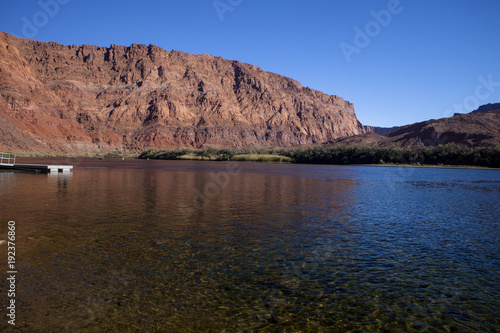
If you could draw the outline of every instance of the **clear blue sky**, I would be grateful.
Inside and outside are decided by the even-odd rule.
[[[104,46],[115,44],[128,46],[132,43],[153,44],[169,50],[174,49],[196,54],[210,54],[257,65],[265,70],[288,76],[311,88],[340,96],[354,103],[358,118],[362,123],[377,126],[394,126],[447,116],[460,109],[465,113],[478,104],[500,102],[500,0],[494,0],[267,0],[186,0],[182,1],[152,0],[135,1],[123,0],[50,0],[30,1],[0,0],[0,30],[22,37],[43,41],[54,41],[65,44],[90,44]]]

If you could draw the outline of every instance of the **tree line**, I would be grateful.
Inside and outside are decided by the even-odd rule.
[[[427,146],[416,148],[355,146],[319,146],[308,148],[219,148],[192,149],[184,148],[169,150],[157,150],[151,149],[140,154],[139,158],[162,159],[174,160],[179,159],[231,160],[237,156],[239,161],[243,155],[269,155],[286,157],[286,161],[295,163],[338,164],[383,164],[436,165],[474,166],[500,168],[500,146],[478,147],[467,147],[451,143],[445,145]]]

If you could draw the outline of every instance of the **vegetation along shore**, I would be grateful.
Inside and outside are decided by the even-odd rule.
[[[209,148],[198,150],[184,148],[169,150],[156,150],[152,149],[145,151],[138,156],[142,159],[191,160],[201,160],[222,161],[226,160],[239,161],[281,162],[294,163],[329,164],[369,164],[426,165],[475,166],[479,167],[500,168],[500,147],[496,146],[470,148],[453,144],[447,144],[431,147],[410,148],[390,147],[343,146],[328,147],[326,146],[306,148]]]

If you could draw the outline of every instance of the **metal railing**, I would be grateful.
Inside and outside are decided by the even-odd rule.
[[[3,165],[7,165],[12,166],[15,164],[16,156],[16,155],[10,153],[6,153],[0,152],[0,164]]]

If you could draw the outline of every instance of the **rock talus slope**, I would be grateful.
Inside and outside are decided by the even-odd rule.
[[[140,151],[146,148],[268,146],[288,146],[320,144],[345,136],[361,134],[366,131],[356,117],[352,104],[338,97],[303,87],[297,81],[265,71],[255,66],[208,55],[193,55],[177,51],[167,51],[153,45],[146,46],[134,44],[128,47],[113,45],[109,47],[64,45],[20,39],[0,32],[0,129],[2,134],[0,150],[23,151],[42,153],[80,153],[90,151],[108,151],[113,149]]]

